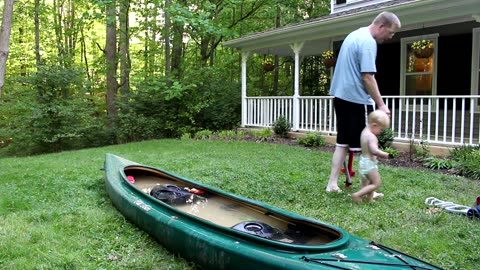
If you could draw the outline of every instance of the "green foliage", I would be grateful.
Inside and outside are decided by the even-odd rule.
[[[195,133],[194,138],[194,139],[201,140],[207,140],[211,138],[213,134],[213,132],[207,129],[208,130],[202,130]]]
[[[257,142],[273,141],[273,131],[269,128],[264,128],[262,129],[251,129],[250,131],[250,135],[254,137]]]
[[[415,147],[415,156],[421,160],[427,158],[431,154],[429,142],[422,141],[416,146]]]
[[[235,82],[231,82],[222,74],[222,70],[204,67],[200,69],[189,72],[187,80],[197,83],[196,92],[199,96],[198,100],[203,104],[199,109],[197,114],[194,116],[195,128],[209,129],[215,131],[236,129],[239,125],[241,120],[241,98],[240,85]]]
[[[450,150],[450,154],[452,158],[453,159],[458,161],[467,159],[472,153],[477,151],[480,150],[480,145],[460,145],[462,146],[457,146]]]
[[[447,158],[443,158],[432,156],[428,156],[422,160],[423,166],[427,167],[427,168],[440,170],[443,169],[451,169],[453,166],[454,165],[452,160]]]
[[[284,116],[279,116],[273,124],[273,130],[275,133],[277,135],[281,137],[287,137],[288,133],[291,129],[291,125],[288,121]]]
[[[390,147],[387,147],[382,150],[390,154],[394,157],[398,156],[398,150],[395,149]]]
[[[326,144],[326,142],[323,136],[318,132],[307,132],[304,136],[297,139],[298,143],[308,147],[322,146]]]
[[[14,139],[10,146],[2,150],[3,155],[26,155],[82,148],[109,144],[109,137],[106,133],[102,119],[98,117],[101,108],[96,98],[89,95],[87,89],[84,89],[80,70],[75,68],[65,68],[58,66],[45,66],[29,76],[21,79],[23,86],[20,90],[31,95],[16,95],[15,100],[8,103],[10,106],[16,104],[20,105],[18,112],[3,121],[1,133]],[[10,95],[15,93],[11,91]]]
[[[385,149],[391,146],[392,143],[394,139],[393,130],[389,128],[385,128],[387,129],[383,129],[381,133],[377,136],[378,140],[379,148],[381,149]]]
[[[138,84],[137,88],[142,90],[135,91],[131,94],[128,101],[120,104],[119,121],[116,133],[117,133],[121,142],[135,141],[158,138],[166,138],[179,137],[186,133],[193,133],[197,130],[205,129],[214,131],[235,128],[240,121],[240,98],[238,88],[235,84],[226,83],[223,77],[217,72],[210,68],[204,68],[187,73],[183,81],[173,81],[170,87],[167,78],[160,79],[156,78],[145,80]]]
[[[191,134],[189,133],[185,133],[179,138],[182,140],[191,140],[192,138]]]
[[[221,139],[229,140],[233,140],[237,138],[237,133],[233,130],[224,130],[217,132],[216,135],[217,136]]]
[[[465,145],[463,146],[455,147],[451,152],[452,158],[454,162],[453,167],[454,171],[461,175],[468,177],[473,179],[480,180],[480,166],[479,168],[480,160],[480,145]]]

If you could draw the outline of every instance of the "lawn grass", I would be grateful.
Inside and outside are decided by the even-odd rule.
[[[279,207],[337,225],[354,234],[402,251],[448,269],[478,269],[480,258],[478,247],[480,240],[480,221],[440,210],[432,213],[424,203],[425,198],[432,196],[464,205],[472,205],[480,190],[480,182],[458,177],[428,171],[380,166],[383,184],[380,191],[387,195],[375,203],[353,204],[347,192],[340,194],[327,194],[324,190],[330,167],[331,153],[311,150],[302,147],[265,143],[225,141],[157,140],[143,142],[30,157],[1,159],[0,184],[0,269],[195,269],[194,265],[170,253],[146,234],[127,221],[112,205],[105,191],[102,167],[106,153],[112,153],[140,163],[165,169],[176,174]],[[358,177],[354,177],[353,191],[359,189]]]

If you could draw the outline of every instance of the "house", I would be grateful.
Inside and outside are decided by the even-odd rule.
[[[478,144],[480,136],[479,102],[480,96],[480,0],[331,0],[331,13],[325,16],[282,27],[251,34],[224,42],[225,46],[239,49],[242,57],[242,127],[271,127],[278,117],[284,116],[291,122],[293,131],[317,131],[327,135],[336,136],[335,114],[332,105],[332,96],[302,96],[299,92],[300,63],[305,57],[320,55],[327,50],[338,51],[345,36],[357,28],[368,25],[376,15],[383,11],[391,11],[399,17],[402,23],[402,28],[390,41],[378,45],[376,77],[383,97],[392,112],[392,125],[395,141],[402,142],[427,142],[433,145],[450,146],[469,144]],[[252,54],[274,54],[282,56],[291,56],[294,60],[294,73],[293,96],[247,96],[247,62]],[[422,54],[413,49],[414,42],[423,40],[430,42],[430,52]]]

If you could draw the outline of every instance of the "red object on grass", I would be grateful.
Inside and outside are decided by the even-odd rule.
[[[351,151],[349,153],[348,168],[349,173],[352,178],[355,174],[356,173],[354,169],[353,171],[353,161],[354,153],[355,152]],[[341,170],[342,173],[345,173],[345,168],[342,167]]]

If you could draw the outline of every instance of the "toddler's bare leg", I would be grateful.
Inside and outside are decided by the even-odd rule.
[[[373,201],[373,198],[374,192],[381,184],[381,180],[380,175],[378,171],[378,169],[374,169],[369,172],[367,176],[368,180],[367,185],[363,186],[364,181],[362,181],[362,188],[357,192],[352,194],[352,197],[355,202],[361,202],[361,197],[365,195],[367,195],[368,202],[369,201]]]
[[[352,194],[351,193],[352,198],[354,201],[355,202],[362,202],[362,198],[360,197],[364,196],[359,194],[360,191]],[[370,180],[366,176],[362,175],[362,186],[361,190],[370,184]]]

